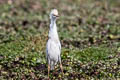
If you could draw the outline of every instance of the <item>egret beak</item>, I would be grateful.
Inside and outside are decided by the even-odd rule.
[[[54,16],[59,17],[59,15],[55,15],[54,13]]]
[[[59,15],[56,15],[56,17],[59,17]]]

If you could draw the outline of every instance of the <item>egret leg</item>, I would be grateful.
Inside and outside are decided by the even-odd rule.
[[[59,60],[60,66],[62,73],[63,77],[64,76],[63,69],[61,61],[61,59],[60,54],[58,58]]]
[[[62,64],[60,62],[60,66],[62,73],[63,77],[64,76]]]
[[[48,63],[48,78],[49,80],[49,75],[50,69],[50,65]]]

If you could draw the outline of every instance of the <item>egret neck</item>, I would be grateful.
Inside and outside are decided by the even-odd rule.
[[[58,43],[59,39],[57,29],[56,23],[56,19],[52,18],[51,21],[50,25],[49,38],[53,40],[55,40],[55,43],[57,41]]]

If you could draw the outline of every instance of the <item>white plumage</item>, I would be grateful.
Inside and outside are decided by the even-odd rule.
[[[53,70],[55,65],[56,65],[57,62],[61,63],[60,64],[60,66],[63,73],[61,61],[61,55],[60,57],[61,51],[61,46],[58,35],[56,23],[56,20],[58,16],[58,11],[55,9],[53,9],[50,14],[50,18],[51,22],[50,25],[49,36],[47,37],[49,37],[46,47],[46,56],[48,64],[48,78],[49,76],[49,69]]]

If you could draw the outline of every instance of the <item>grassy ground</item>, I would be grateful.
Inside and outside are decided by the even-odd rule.
[[[47,80],[47,68],[45,56],[45,47],[47,39],[49,26],[49,13],[52,8],[57,8],[59,11],[60,17],[57,22],[59,35],[62,45],[62,60],[64,71],[64,76],[63,78],[58,64],[57,67],[54,71],[51,71],[50,78],[53,80],[57,79],[68,80],[84,80],[111,79],[109,80],[116,79],[120,79],[120,1],[118,0],[112,1],[114,0],[109,0],[108,2],[104,0],[48,0],[18,0],[14,1],[12,4],[9,2],[0,0],[0,57],[0,79],[3,80],[22,80],[20,79],[27,80]]]

